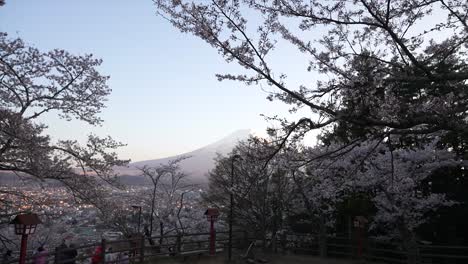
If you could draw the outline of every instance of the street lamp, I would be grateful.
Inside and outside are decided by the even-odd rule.
[[[24,264],[26,255],[28,234],[29,235],[34,233],[38,224],[42,223],[37,214],[22,214],[17,216],[9,223],[14,225],[15,233],[17,235],[22,235],[21,243],[21,247],[19,264]]]
[[[215,234],[214,223],[217,219],[219,215],[219,210],[215,208],[208,208],[205,213],[206,216],[208,221],[210,221],[210,248],[209,252],[211,256],[214,256],[216,251],[215,248]]]
[[[234,161],[237,159],[242,159],[242,157],[241,156],[236,154],[231,157],[231,181],[230,200],[230,207],[229,226],[229,241],[228,256],[228,260],[231,261],[232,255],[232,236],[233,216],[234,206],[233,197],[234,177]]]
[[[354,219],[354,226],[357,231],[358,241],[358,257],[360,258],[362,257],[363,241],[363,232],[365,227],[368,222],[368,220],[363,216],[356,216]]]
[[[142,208],[141,206],[133,205],[132,208],[135,209],[139,209],[138,220],[138,228],[137,233],[140,233],[141,220]]]

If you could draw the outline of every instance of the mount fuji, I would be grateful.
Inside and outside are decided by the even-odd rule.
[[[234,132],[218,141],[193,151],[169,157],[157,159],[141,161],[130,163],[128,167],[120,167],[115,170],[119,175],[121,182],[125,184],[144,184],[145,180],[143,177],[134,177],[142,174],[138,168],[146,166],[154,167],[168,162],[182,156],[187,156],[191,157],[180,162],[180,166],[183,171],[188,174],[191,181],[195,183],[207,183],[208,179],[207,174],[214,167],[217,154],[226,155],[233,149],[238,142],[246,139],[251,135],[253,135],[253,131],[246,129],[242,129]]]

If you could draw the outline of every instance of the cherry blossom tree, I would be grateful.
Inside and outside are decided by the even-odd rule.
[[[147,232],[150,236],[156,228],[154,226],[154,221],[157,220],[159,224],[159,244],[162,244],[165,236],[174,232],[180,237],[192,230],[198,231],[200,223],[204,222],[201,214],[203,209],[199,207],[199,195],[196,190],[196,185],[192,184],[187,178],[188,174],[182,171],[180,166],[180,162],[191,157],[191,156],[182,156],[170,161],[166,164],[161,164],[157,166],[145,166],[140,169],[143,177],[147,177],[151,180],[152,186],[146,192],[145,198],[143,202],[149,213],[148,221],[149,225]]]
[[[266,233],[274,233],[273,222],[275,218],[274,201],[281,200],[283,209],[280,218],[306,213],[316,228],[308,231],[317,233],[322,254],[326,252],[325,248],[328,231],[334,229],[337,215],[342,205],[359,197],[367,199],[372,209],[361,213],[369,219],[369,231],[373,235],[383,239],[402,242],[405,249],[415,258],[418,229],[433,218],[440,210],[458,204],[444,193],[432,188],[432,178],[448,169],[466,165],[466,160],[440,143],[440,138],[432,136],[406,147],[399,146],[403,137],[393,137],[382,140],[368,140],[350,149],[348,144],[338,143],[331,145],[320,144],[314,147],[286,144],[265,168],[263,160],[275,149],[274,140],[251,139],[238,145],[233,152],[240,157],[235,164],[234,180],[231,179],[232,169],[232,156],[219,157],[216,168],[210,173],[210,187],[204,199],[217,206],[227,215],[230,207],[228,194],[232,191],[234,195],[236,225],[246,224],[246,228],[264,229]],[[282,183],[279,190],[274,183],[274,173],[282,171],[278,178]],[[282,228],[288,228],[287,224],[283,224]]]
[[[181,172],[179,163],[185,159],[190,158],[182,156],[174,160],[169,161],[167,164],[162,164],[156,167],[145,166],[140,169],[143,176],[149,178],[153,186],[149,196],[151,201],[147,201],[150,205],[149,233],[152,234],[153,230],[153,221],[155,217],[160,219],[160,228],[161,236],[162,238],[164,233],[163,228],[164,225],[162,221],[167,217],[160,216],[170,214],[170,212],[162,213],[155,212],[165,210],[162,208],[156,208],[157,204],[155,203],[161,203],[160,198],[162,191],[169,199],[165,205],[166,208],[172,208],[175,203],[172,199],[175,199],[174,194],[179,190],[187,189],[190,186],[185,182],[186,174]],[[166,188],[168,183],[170,183],[171,188]]]
[[[219,156],[216,161],[216,166],[209,174],[209,187],[204,197],[205,202],[210,206],[215,206],[221,210],[221,214],[225,221],[229,221],[230,209],[231,209],[230,194],[233,194],[233,221],[234,227],[244,230],[256,235],[264,241],[263,245],[266,246],[268,237],[274,241],[279,231],[286,227],[286,218],[291,199],[291,179],[286,176],[287,172],[283,167],[280,153],[266,166],[264,161],[275,149],[269,140],[253,137],[244,141],[239,142],[230,154],[226,156]]]
[[[428,186],[434,176],[441,175],[463,179],[463,166],[451,166],[458,173],[446,174],[436,169],[418,170],[429,167],[442,167],[466,158],[468,109],[467,98],[468,3],[463,0],[387,0],[325,1],[279,0],[240,0],[228,1],[154,0],[158,12],[183,33],[193,34],[214,48],[229,63],[238,63],[241,71],[217,74],[219,80],[231,80],[268,89],[268,99],[281,101],[289,105],[291,112],[303,115],[301,119],[294,121],[279,117],[266,118],[278,122],[282,129],[274,135],[283,137],[266,162],[272,162],[287,146],[286,139],[299,140],[308,132],[315,129],[322,129],[318,145],[310,151],[301,152],[299,159],[290,160],[297,181],[304,181],[304,201],[315,202],[311,209],[317,211],[322,203],[332,210],[335,204],[356,192],[363,192],[378,209],[374,219],[375,226],[387,226],[392,236],[413,241],[415,229],[427,220],[428,213],[451,203],[442,193],[431,192]],[[304,73],[297,79],[295,72],[289,72],[277,60],[285,55],[297,58],[296,63],[304,66]],[[401,179],[399,184],[394,183],[395,178]],[[446,152],[446,157],[437,156]]]
[[[298,215],[305,212],[309,220],[314,227],[309,232],[317,234],[319,245],[319,253],[322,257],[326,257],[327,229],[334,227],[336,213],[338,204],[344,200],[343,169],[347,169],[338,166],[333,168],[333,163],[321,160],[310,164],[306,168],[293,166],[298,162],[290,162],[292,166],[290,166],[291,174],[294,184],[292,191],[294,193],[295,201],[292,211]]]
[[[70,139],[52,140],[46,132],[47,125],[38,119],[46,114],[55,114],[66,120],[76,119],[93,126],[101,125],[103,121],[98,115],[105,106],[106,98],[111,91],[107,84],[108,76],[104,76],[97,70],[102,62],[91,55],[73,55],[66,51],[58,49],[45,52],[27,44],[19,38],[10,39],[5,32],[0,34],[0,171],[13,172],[19,177],[31,177],[40,182],[48,180],[58,181],[70,189],[78,199],[90,203],[98,201],[104,194],[101,187],[103,182],[112,183],[114,178],[113,167],[125,165],[128,161],[120,160],[113,150],[123,145],[109,137],[101,138],[95,135],[89,135],[85,145],[80,145],[76,140]],[[1,218],[8,218],[19,211],[5,213]],[[0,205],[9,202],[2,199]]]
[[[369,137],[383,138],[389,135],[415,135],[435,133],[439,131],[454,131],[458,133],[467,129],[467,91],[466,81],[468,77],[467,61],[468,25],[467,18],[468,6],[465,0],[386,0],[329,1],[277,0],[219,0],[203,1],[181,0],[154,0],[158,12],[182,32],[192,34],[207,42],[229,63],[238,63],[244,71],[217,75],[220,80],[233,80],[249,85],[260,85],[271,88],[268,98],[289,104],[293,113],[299,109],[311,111],[297,122],[273,117],[282,124],[285,138],[294,133],[301,136],[311,130],[319,128],[332,129],[342,125],[348,133],[353,129],[359,130],[359,139],[348,144],[358,144]],[[299,80],[288,78],[289,72],[273,62],[283,49],[291,57],[299,54],[297,64],[303,63],[305,72],[312,72],[310,79]],[[291,53],[291,45],[296,48],[297,54]]]
[[[431,178],[449,168],[460,166],[466,166],[466,160],[439,144],[439,138],[429,139],[425,142],[406,148],[395,148],[399,143],[400,138],[391,138],[386,141],[370,140],[334,158],[316,159],[306,165],[306,169],[298,172],[294,178],[297,184],[299,192],[304,198],[306,209],[313,208],[313,213],[320,215],[328,216],[326,220],[329,225],[332,220],[339,204],[358,195],[365,195],[375,209],[364,213],[370,222],[369,229],[374,235],[384,239],[402,242],[404,247],[410,254],[410,259],[416,258],[418,228],[430,220],[441,208],[453,206],[457,201],[452,200],[442,193],[432,189]],[[302,153],[307,156],[319,156],[325,153],[330,153],[328,147],[334,150],[341,148],[337,146],[319,146]]]

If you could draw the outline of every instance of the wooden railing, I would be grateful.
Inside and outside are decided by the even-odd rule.
[[[401,244],[384,242],[380,242],[374,239],[366,239],[362,246],[362,252],[359,256],[359,246],[355,240],[346,237],[328,236],[326,242],[326,256],[335,258],[362,259],[371,262],[397,264],[403,263],[428,264],[464,264],[468,263],[468,246],[429,245],[418,245],[416,249],[416,257],[410,261],[409,254],[406,250],[404,250]],[[286,241],[277,240],[276,245],[287,245],[280,250],[286,250],[298,254],[302,254],[319,255],[319,242],[316,236],[301,234],[294,234],[287,237]]]
[[[49,249],[46,255],[47,263],[64,264],[71,263],[91,263],[92,258],[96,255],[96,251],[99,246],[102,250],[100,256],[100,263],[104,264],[109,263],[142,263],[154,257],[165,257],[180,256],[192,252],[198,253],[199,252],[208,252],[209,240],[209,233],[193,233],[191,234],[169,235],[163,237],[163,243],[159,245],[160,236],[156,236],[149,238],[141,235],[129,238],[118,240],[109,240],[103,239],[98,243],[93,243],[74,247],[78,254],[76,258],[70,259],[63,256],[70,252],[71,248],[56,250],[58,249]],[[216,248],[218,252],[224,250],[228,244],[228,232],[216,232]],[[233,232],[233,248],[237,248],[248,243],[246,232]],[[30,253],[26,258],[26,263],[34,263],[35,256]],[[20,259],[16,258],[6,262],[5,264],[14,263],[18,263]]]
[[[111,263],[142,263],[160,257],[186,256],[190,254],[208,254],[209,240],[209,233],[194,233],[190,234],[164,236],[162,239],[163,243],[159,245],[161,237],[157,236],[149,238],[141,236],[119,240],[103,240],[98,243],[92,243],[75,247],[78,253],[76,259],[66,259],[60,258],[60,254],[66,254],[69,249],[48,251],[47,263],[63,264],[72,263],[90,263],[98,247],[103,249],[100,255],[102,264]],[[399,244],[379,242],[371,239],[366,239],[360,251],[356,241],[345,237],[327,237],[326,252],[326,257],[353,259],[362,259],[371,262],[398,264],[402,263],[427,264],[453,264],[468,263],[468,246],[424,245],[418,245],[416,258],[409,261],[408,254]],[[275,242],[275,250],[271,239],[261,240],[248,236],[246,232],[233,232],[233,249],[247,248],[251,241],[258,240],[257,247],[266,248],[280,252],[291,252],[296,254],[319,255],[319,242],[316,236],[309,234],[289,234],[283,237],[278,236]],[[219,252],[228,247],[228,232],[216,232],[216,247]],[[34,263],[34,256],[28,255],[25,263]],[[18,263],[18,259],[15,259],[5,263]],[[268,245],[262,245],[265,241]]]

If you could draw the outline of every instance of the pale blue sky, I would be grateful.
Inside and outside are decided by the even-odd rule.
[[[6,5],[0,8],[0,30],[8,33],[10,37],[20,37],[43,51],[55,48],[61,48],[77,54],[92,53],[103,60],[102,73],[111,76],[109,84],[113,91],[101,116],[106,122],[99,128],[90,127],[78,122],[65,122],[53,116],[47,116],[44,120],[49,126],[49,133],[55,138],[83,140],[90,131],[100,135],[109,135],[129,145],[118,151],[123,158],[130,158],[134,161],[157,158],[189,151],[213,142],[238,129],[247,128],[261,131],[268,125],[259,114],[282,115],[287,108],[281,103],[271,103],[265,99],[266,95],[258,86],[247,87],[235,82],[217,82],[214,73],[240,69],[237,65],[227,65],[215,51],[200,39],[179,32],[166,21],[155,14],[155,8],[150,0],[129,1],[119,0],[96,1],[88,0],[73,1],[57,0],[7,0]],[[304,72],[306,65],[297,65],[288,59],[288,54],[284,53],[278,57],[284,67],[294,72]]]

